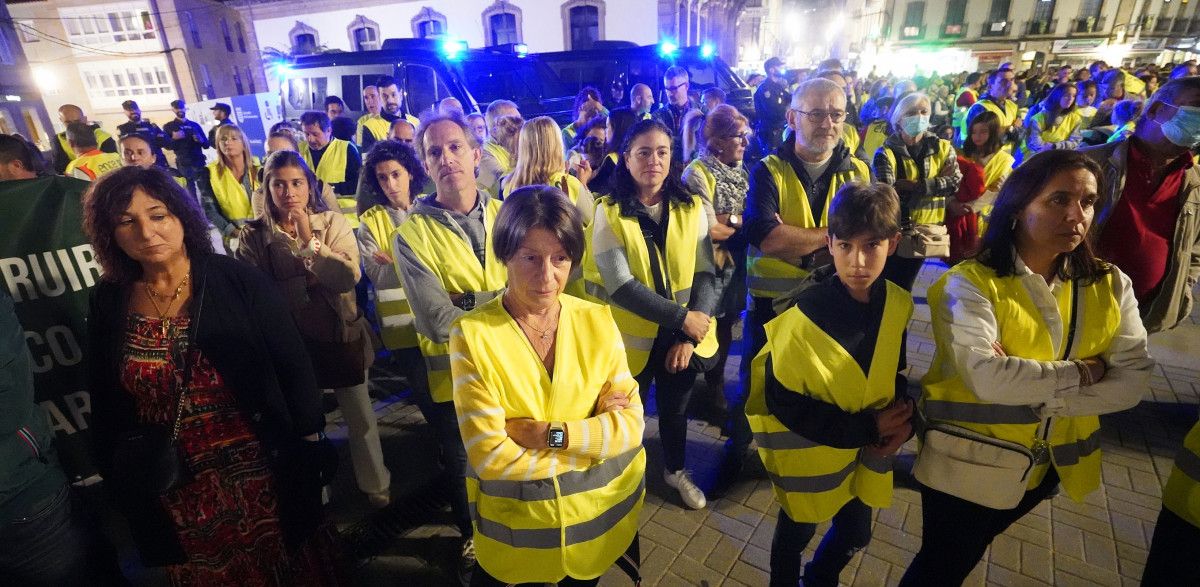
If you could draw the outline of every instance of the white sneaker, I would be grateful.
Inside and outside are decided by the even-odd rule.
[[[705,507],[707,502],[704,493],[695,484],[690,478],[690,473],[686,470],[681,470],[674,473],[664,471],[664,478],[667,484],[678,491],[683,502],[691,509],[701,509]]]

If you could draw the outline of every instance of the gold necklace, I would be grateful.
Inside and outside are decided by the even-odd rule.
[[[527,321],[518,317],[515,319],[520,323],[537,333],[540,339],[544,344],[556,330],[557,326],[557,318],[553,323],[544,330],[537,328]]]
[[[148,296],[155,310],[159,315],[160,320],[161,336],[166,339],[169,327],[167,314],[176,301],[178,300],[189,281],[190,275],[186,275],[183,279],[172,295],[169,299],[164,295],[159,294],[152,288],[148,282],[144,282],[144,286]],[[160,308],[155,298],[167,299],[167,304],[165,309]]]

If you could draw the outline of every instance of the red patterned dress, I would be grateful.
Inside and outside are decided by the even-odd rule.
[[[278,516],[275,483],[264,449],[214,366],[202,354],[193,358],[192,379],[185,398],[180,439],[195,479],[160,499],[173,520],[188,562],[166,568],[173,585],[327,585],[336,583],[330,548],[306,547],[294,556],[288,557]],[[177,399],[174,390],[182,381],[182,359],[187,343],[188,317],[168,318],[164,337],[163,320],[130,314],[121,369],[122,386],[135,397],[139,423],[171,423]]]

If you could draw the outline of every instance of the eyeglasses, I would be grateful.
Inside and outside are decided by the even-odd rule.
[[[656,159],[662,161],[668,160],[671,156],[671,152],[665,149],[658,151],[647,149],[640,149],[637,151],[629,153],[634,158],[642,162],[647,162],[653,159]]]
[[[720,138],[727,140],[734,140],[748,142],[753,135],[753,132],[749,131],[744,131],[738,134],[728,135]]]
[[[827,111],[816,110],[812,111],[805,111],[793,109],[796,112],[806,117],[808,121],[815,123],[819,123],[826,118],[835,124],[843,122],[847,116],[847,112],[843,110]]]
[[[669,85],[665,87],[666,91],[670,92],[674,92],[682,88],[687,88],[690,84],[690,82],[685,82],[678,85],[673,86],[669,86]]]

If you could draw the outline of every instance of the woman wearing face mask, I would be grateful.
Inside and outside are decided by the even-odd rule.
[[[240,128],[234,125],[222,125],[216,128],[215,145],[218,151],[218,160],[207,165],[207,170],[198,176],[197,183],[201,204],[210,222],[220,234],[230,251],[237,247],[230,244],[237,231],[255,216],[251,197],[259,186],[259,165],[257,159],[252,156],[246,136]]]
[[[1055,149],[1075,149],[1080,146],[1082,139],[1080,132],[1082,125],[1082,118],[1076,109],[1076,87],[1071,84],[1059,84],[1053,88],[1042,102],[1039,112],[1032,116],[1026,126],[1027,135],[1018,152],[1019,156],[1018,163],[1037,152]]]
[[[892,111],[891,122],[894,132],[874,154],[873,163],[874,174],[879,181],[893,185],[901,200],[902,226],[931,225],[944,225],[947,199],[957,193],[961,177],[954,149],[950,142],[929,133],[930,102],[924,94],[915,93],[904,96]],[[911,292],[925,258],[900,256],[903,248],[888,259],[883,277]]]
[[[718,350],[711,317],[718,302],[707,218],[699,198],[689,193],[672,164],[672,137],[669,129],[660,122],[649,120],[636,123],[626,135],[612,193],[598,202],[591,237],[592,249],[585,260],[584,272],[589,294],[608,301],[622,335],[630,369],[644,394],[654,381],[665,460],[664,478],[669,486],[677,490],[686,506],[696,510],[706,506],[706,498],[684,467],[687,427],[686,410],[696,372],[707,371]]]
[[[913,473],[921,484],[923,537],[921,548],[901,581],[902,586],[961,585],[994,538],[1060,488],[1065,495],[1078,503],[1101,485],[1100,415],[1135,407],[1146,390],[1153,365],[1130,279],[1113,265],[1095,257],[1085,237],[1095,215],[1094,205],[1104,189],[1101,165],[1077,151],[1057,150],[1036,154],[1006,179],[979,254],[948,271],[928,291],[936,349],[933,365],[924,379],[920,407],[927,423]]]
[[[749,175],[742,162],[751,135],[748,120],[733,107],[725,104],[716,107],[707,115],[689,114],[684,123],[685,129],[691,128],[691,121],[698,119],[695,129],[684,137],[700,144],[698,155],[683,172],[682,179],[691,191],[700,196],[709,221],[709,235],[714,244],[714,260],[721,299],[714,316],[717,320],[718,362],[705,375],[710,401],[720,417],[728,410],[724,389],[724,368],[732,341],[732,330],[746,306],[746,242],[739,231],[749,185]]]

